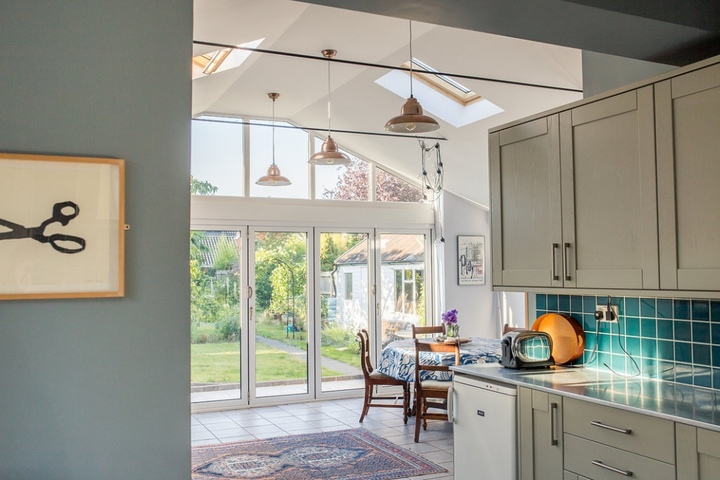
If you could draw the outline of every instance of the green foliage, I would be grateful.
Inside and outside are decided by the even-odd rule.
[[[190,188],[191,194],[196,195],[211,195],[215,194],[218,190],[218,188],[207,181],[202,181],[195,178],[192,175],[190,178]]]
[[[234,241],[223,235],[219,240],[218,243],[215,254],[214,269],[219,270],[231,271],[233,270],[237,272],[239,267],[239,253],[238,248]]]
[[[218,334],[220,340],[225,341],[236,341],[240,338],[240,334],[239,317],[226,317],[215,325],[215,328]]]

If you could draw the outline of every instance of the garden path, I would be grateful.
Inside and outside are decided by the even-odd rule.
[[[331,370],[337,371],[347,375],[355,375],[361,373],[361,370],[357,367],[352,366],[340,361],[326,357],[322,357],[322,366]],[[272,347],[300,357],[305,357],[306,351],[280,341],[264,337],[258,336],[256,341],[264,343]]]

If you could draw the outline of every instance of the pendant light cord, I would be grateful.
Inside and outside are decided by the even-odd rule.
[[[413,61],[412,38],[412,22],[413,21],[409,20],[409,41],[410,63],[410,97],[413,97]]]
[[[331,129],[331,94],[330,71],[330,64],[331,60],[328,58],[327,65],[327,69],[328,101],[328,138],[330,137]]]
[[[275,103],[276,97],[271,100],[273,101],[272,108],[272,117],[273,121],[272,128],[272,164],[275,165]]]

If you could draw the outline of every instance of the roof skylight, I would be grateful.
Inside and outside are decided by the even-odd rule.
[[[470,89],[447,76],[441,74],[435,69],[416,58],[412,58],[414,77],[418,80],[438,90],[452,99],[464,106],[483,98],[480,95]],[[403,67],[410,68],[410,61],[403,63]]]
[[[422,103],[424,109],[457,128],[479,121],[505,111],[465,86],[444,75],[439,74],[439,72],[418,59],[413,58],[413,76],[420,81],[415,83],[414,94]],[[393,70],[376,80],[376,83],[402,98],[407,98],[410,94],[407,79],[408,71]],[[409,61],[402,65],[409,68]]]
[[[225,48],[192,57],[192,80],[238,67],[249,57],[252,52],[246,50],[242,50],[230,48]],[[237,45],[239,47],[257,48],[264,40],[263,38],[257,40]]]

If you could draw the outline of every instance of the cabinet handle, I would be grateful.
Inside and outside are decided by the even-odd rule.
[[[448,422],[451,423],[456,423],[455,420],[454,402],[455,392],[454,388],[451,385],[448,390],[447,410]]]
[[[557,274],[556,261],[556,251],[559,247],[559,243],[553,243],[552,246],[551,254],[552,260],[552,277],[553,281],[559,281],[560,279],[559,275]]]
[[[633,472],[629,470],[624,470],[613,467],[605,464],[599,460],[592,460],[592,464],[596,466],[600,467],[613,472],[627,477],[633,477]]]
[[[568,255],[571,244],[569,243],[565,243],[564,246],[564,263],[563,268],[565,275],[565,280],[569,282],[572,278],[569,274],[569,259]]]
[[[558,441],[556,437],[556,424],[558,416],[557,417],[558,404],[554,402],[551,405],[551,446],[558,446]]]
[[[625,429],[606,425],[599,421],[591,421],[590,424],[592,425],[619,433],[621,433],[629,435],[632,433],[632,429]]]

